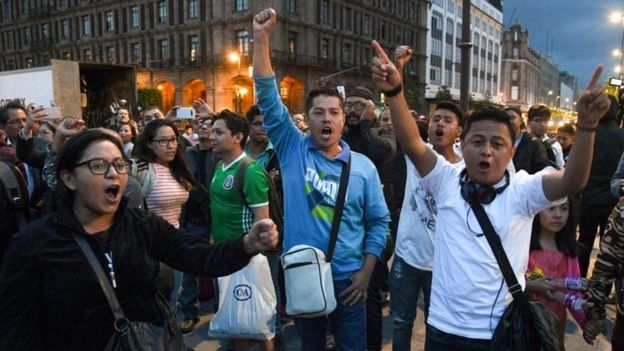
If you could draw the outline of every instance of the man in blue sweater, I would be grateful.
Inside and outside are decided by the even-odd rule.
[[[342,166],[351,158],[351,166],[347,195],[332,264],[334,288],[339,306],[329,317],[337,348],[341,350],[365,350],[365,306],[367,287],[374,267],[385,245],[385,239],[388,231],[389,215],[382,193],[379,177],[373,163],[363,155],[351,151],[348,145],[340,139],[345,121],[342,97],[335,89],[317,89],[310,92],[306,100],[305,107],[309,117],[309,135],[301,133],[290,120],[289,113],[281,101],[270,60],[269,47],[270,34],[276,22],[276,13],[272,8],[260,12],[254,18],[254,74],[258,105],[264,116],[264,126],[280,160],[283,185],[285,213],[283,251],[287,250],[296,245],[307,244],[323,250],[327,249]],[[302,350],[325,350],[326,317],[311,318],[296,318],[295,322],[302,341]]]

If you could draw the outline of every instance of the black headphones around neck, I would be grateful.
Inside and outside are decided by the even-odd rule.
[[[509,172],[505,170],[505,183],[497,188],[491,185],[487,186],[477,184],[471,180],[467,173],[467,169],[464,169],[460,174],[460,179],[461,195],[464,200],[470,203],[472,199],[476,199],[480,203],[484,205],[489,204],[495,199],[497,195],[502,193],[510,184],[510,179]]]

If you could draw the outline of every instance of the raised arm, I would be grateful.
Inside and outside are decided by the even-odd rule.
[[[397,66],[402,67],[411,55],[411,50],[404,46],[397,49],[396,60],[397,64],[393,63],[388,57],[377,41],[373,40],[372,46],[377,56],[373,58],[371,70],[373,80],[378,87],[386,93],[386,100],[390,108],[392,121],[396,135],[405,153],[415,166],[418,171],[422,176],[426,176],[434,167],[437,161],[437,157],[434,151],[428,147],[425,142],[421,139],[420,134],[415,122],[412,118],[402,90],[402,73],[398,70]],[[396,95],[390,94],[391,91],[400,88],[400,92]]]
[[[264,77],[271,76],[273,72],[270,60],[269,41],[272,30],[276,23],[277,16],[275,11],[271,8],[268,8],[255,15],[253,21],[254,40],[253,71],[254,77]]]
[[[590,172],[593,155],[595,132],[600,120],[608,110],[610,106],[610,102],[603,90],[602,86],[599,82],[603,68],[600,64],[596,69],[589,84],[577,102],[578,117],[576,138],[571,150],[569,159],[564,171],[554,172],[543,177],[543,187],[544,193],[549,200],[554,201],[575,192],[582,190],[588,180]]]

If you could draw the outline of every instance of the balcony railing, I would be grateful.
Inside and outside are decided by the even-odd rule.
[[[30,44],[29,44],[32,50],[47,49],[52,48],[54,45],[54,40],[51,38],[44,38],[42,39],[35,39],[31,40]]]
[[[336,68],[336,61],[328,59],[321,58],[320,56],[300,55],[294,55],[290,53],[282,51],[273,50],[271,53],[271,59],[273,63],[278,64],[289,64],[307,66],[327,68]]]

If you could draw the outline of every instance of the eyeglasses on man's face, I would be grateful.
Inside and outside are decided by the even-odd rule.
[[[364,109],[365,108],[367,104],[363,102],[358,102],[346,102],[345,104],[345,108],[346,110],[350,110],[352,109],[356,111],[360,111]]]
[[[116,172],[120,174],[124,174],[128,173],[128,164],[126,160],[122,158],[116,159],[110,162],[102,158],[94,158],[74,165],[75,168],[82,166],[87,165],[91,173],[97,175],[107,175],[112,165]]]
[[[176,146],[178,145],[179,141],[177,137],[173,138],[167,139],[153,139],[152,142],[156,142],[161,147],[168,147],[169,145]]]

